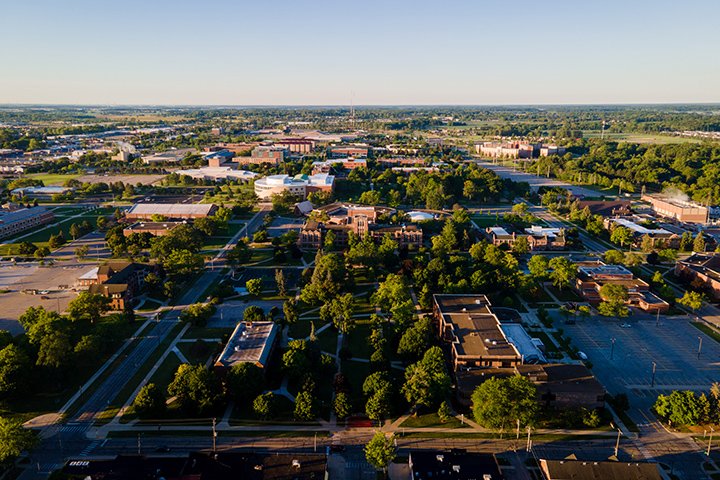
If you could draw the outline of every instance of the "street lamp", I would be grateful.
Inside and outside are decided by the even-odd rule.
[[[612,361],[614,354],[614,347],[616,340],[614,337],[611,340],[611,353],[610,358]]]
[[[653,366],[652,370],[652,374],[651,387],[654,388],[655,381],[656,367],[656,362],[652,362],[652,366]]]
[[[702,345],[702,337],[700,336],[698,336],[699,343],[698,348],[697,357],[699,361],[701,353]]]
[[[712,426],[710,436],[708,441],[708,445],[706,453],[707,456],[710,456],[711,447],[712,437],[714,432],[714,428]]]

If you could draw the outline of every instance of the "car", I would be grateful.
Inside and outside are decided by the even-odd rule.
[[[622,323],[620,325],[621,328],[631,328],[631,324],[630,324],[626,322]]]
[[[582,351],[578,351],[577,354],[580,359],[584,361],[589,359],[588,358],[587,355],[583,352]]]
[[[48,300],[49,298],[48,296],[42,295],[40,298],[43,300]]]

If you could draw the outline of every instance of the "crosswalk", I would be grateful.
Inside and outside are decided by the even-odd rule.
[[[81,452],[79,456],[82,457],[86,457],[90,455],[90,454],[103,442],[99,440],[95,440],[86,446]]]
[[[85,425],[66,425],[62,427],[61,432],[64,433],[78,433],[87,431],[88,427]]]

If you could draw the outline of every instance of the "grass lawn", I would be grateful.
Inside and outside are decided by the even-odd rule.
[[[190,343],[185,342],[177,344],[177,347],[191,364],[205,364],[209,359],[215,355],[221,346],[219,342],[215,343],[198,340],[198,341]]]
[[[198,327],[192,327],[187,330],[182,339],[194,339],[199,338],[204,339],[217,338],[224,339],[232,333],[232,329],[228,328],[220,328]]]
[[[230,425],[246,425],[269,424],[289,424],[293,425],[298,424],[317,425],[317,422],[294,422],[294,403],[284,396],[280,395],[275,395],[275,413],[271,419],[263,419],[255,415],[251,405],[241,405],[235,404],[229,421]]]
[[[35,180],[39,180],[43,182],[45,186],[58,185],[63,186],[69,180],[75,179],[81,176],[80,174],[64,174],[42,173],[28,174],[27,177]]]
[[[703,322],[690,322],[693,326],[710,337],[717,342],[720,343],[720,332],[713,328]]]
[[[413,428],[468,428],[467,424],[462,424],[457,418],[453,417],[444,422],[441,421],[437,414],[433,412],[421,415],[413,416],[409,416],[405,421],[401,423],[400,427]]]
[[[364,380],[370,373],[370,363],[358,362],[347,360],[343,360],[341,364],[341,371],[347,379],[350,386],[350,391],[351,401],[355,411],[364,411],[364,401],[362,387]]]
[[[158,386],[161,390],[165,391],[167,387],[172,381],[177,370],[181,363],[180,359],[178,357],[174,352],[170,352],[163,362],[150,379],[150,383],[153,383]]]
[[[545,288],[551,293],[559,300],[565,302],[578,302],[582,300],[576,293],[568,288],[561,290],[558,289],[554,286],[550,285],[546,285]]]
[[[373,348],[368,341],[371,331],[371,326],[369,322],[359,321],[346,337],[346,345],[352,353],[353,357],[369,359],[373,352]]]
[[[256,248],[251,249],[252,253],[251,260],[247,263],[256,263],[269,260],[273,258],[273,249],[268,249],[266,248],[262,249]]]
[[[290,325],[288,333],[289,337],[296,339],[303,339],[308,337],[310,333],[311,328],[310,321],[301,319],[296,322]],[[319,328],[321,321],[316,321],[315,323],[316,329]]]
[[[320,349],[323,351],[334,354],[336,352],[337,346],[338,333],[333,327],[329,327],[329,328],[317,334],[317,343]],[[318,327],[316,325],[316,332]]]
[[[479,226],[477,227],[483,228],[495,226],[502,222],[502,215],[486,215],[474,214],[469,217]]]
[[[140,311],[151,311],[155,310],[161,306],[159,302],[152,300],[147,299],[144,303],[143,303],[141,308],[137,309]]]

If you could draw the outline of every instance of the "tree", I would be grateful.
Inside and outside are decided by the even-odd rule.
[[[484,381],[472,394],[473,416],[480,425],[490,428],[503,428],[520,420],[521,424],[531,426],[535,423],[539,410],[536,396],[537,390],[534,384],[527,378],[519,375],[503,379],[496,377],[491,377]]]
[[[225,379],[229,395],[238,403],[244,403],[248,402],[259,395],[265,389],[265,378],[263,370],[256,365],[248,362],[244,362],[232,366],[228,372]]]
[[[177,397],[181,409],[187,413],[193,415],[203,415],[211,412],[216,408],[220,400],[220,384],[214,372],[205,368],[203,365],[197,365],[183,364],[178,367],[172,382],[168,387],[168,393],[173,396]]]
[[[46,257],[51,253],[48,247],[44,246],[40,247],[35,250],[34,255],[37,259],[42,259]]]
[[[314,396],[310,391],[304,390],[296,395],[295,403],[294,416],[297,420],[304,421],[310,421],[317,418],[316,403]]]
[[[388,312],[396,305],[411,299],[409,290],[402,276],[395,274],[388,274],[383,282],[379,286],[371,298],[371,302],[382,309],[383,311]]]
[[[611,264],[620,264],[624,261],[624,256],[622,252],[618,250],[608,250],[603,254],[603,258],[606,263]]]
[[[28,256],[33,255],[38,248],[37,246],[32,243],[27,241],[22,241],[18,246],[18,251],[20,255]]]
[[[354,321],[352,317],[354,309],[354,299],[352,293],[347,293],[331,300],[323,305],[320,310],[320,318],[326,322],[331,321],[341,334],[347,334],[354,326]]]
[[[659,395],[653,407],[658,416],[664,420],[669,421],[673,426],[697,425],[702,422],[709,407],[707,398],[704,394],[698,397],[693,391],[682,391],[674,390],[668,395]]]
[[[252,252],[248,246],[245,240],[241,239],[233,248],[227,255],[228,261],[232,266],[237,266],[249,262],[252,257]]]
[[[384,388],[377,391],[370,396],[367,401],[365,411],[369,419],[379,421],[389,417],[392,412],[392,391],[388,388]]]
[[[610,238],[611,242],[618,244],[623,247],[631,242],[633,238],[633,235],[631,230],[625,227],[618,225],[612,231]]]
[[[286,281],[285,276],[282,269],[275,269],[275,280],[279,296],[287,296],[286,285]]]
[[[259,417],[263,419],[271,418],[273,416],[276,406],[276,398],[274,392],[267,392],[257,396],[253,402],[253,410],[255,414]]]
[[[265,314],[262,308],[256,305],[250,305],[246,307],[243,313],[243,321],[251,323],[265,321]]]
[[[315,261],[315,266],[310,282],[302,289],[301,298],[303,301],[312,305],[317,305],[325,302],[335,297],[339,293],[343,286],[347,272],[343,260],[338,254],[334,253],[323,254],[319,251]]]
[[[148,383],[141,388],[133,402],[133,406],[136,413],[142,418],[156,418],[162,415],[166,410],[166,399],[162,390],[155,383]]]
[[[539,281],[545,280],[548,276],[549,266],[549,262],[548,258],[543,255],[533,255],[528,261],[528,269],[532,277]]]
[[[49,248],[56,249],[60,247],[67,242],[66,241],[66,240],[62,231],[62,230],[55,235],[51,235],[48,241]]]
[[[283,311],[286,323],[291,324],[296,323],[299,317],[299,311],[298,307],[297,302],[294,298],[288,298],[283,304]]]
[[[13,420],[0,417],[0,463],[5,463],[18,457],[24,451],[32,449],[38,442],[38,436],[31,430],[24,428],[20,421]]]
[[[179,250],[174,250],[162,260],[163,267],[165,268],[170,275],[175,275],[186,276],[200,271],[204,265],[204,261],[202,256],[192,253],[192,251],[185,249],[181,249]]]
[[[363,395],[370,396],[382,390],[392,391],[392,383],[388,371],[377,371],[367,376],[363,383]]]
[[[73,223],[70,227],[69,229],[69,233],[72,239],[75,240],[82,236],[82,232],[80,226],[77,224]]]
[[[70,362],[73,351],[70,336],[66,333],[62,331],[51,331],[40,338],[36,365],[47,367],[58,370],[64,367]]]
[[[76,248],[74,253],[76,258],[79,260],[82,260],[87,257],[87,256],[89,252],[89,248],[87,245],[83,245]]]
[[[513,244],[512,249],[513,253],[518,255],[522,255],[526,254],[530,252],[530,245],[527,237],[523,236],[518,236]]]
[[[445,367],[442,351],[439,347],[432,347],[426,351],[422,359],[418,362],[407,367],[405,374],[406,381],[402,388],[402,391],[407,401],[413,405],[420,405],[428,407],[438,404],[441,400],[447,396],[450,390],[451,380]]]
[[[414,325],[406,330],[403,334],[399,342],[397,351],[399,355],[412,359],[418,359],[430,347],[434,333],[431,319],[426,316],[417,321]]]
[[[386,436],[382,431],[377,431],[364,448],[365,457],[368,463],[377,469],[386,472],[389,464],[396,458],[397,452],[394,435]]]
[[[109,310],[109,299],[99,294],[93,294],[87,291],[82,292],[68,304],[67,311],[69,317],[73,322],[81,321],[93,323]]]
[[[686,307],[694,311],[700,310],[705,299],[704,295],[700,293],[691,291],[686,291],[682,297],[677,299],[677,303]]]
[[[30,360],[25,352],[12,343],[0,350],[0,397],[5,398],[11,397],[18,392],[23,390],[27,384],[29,371],[31,366]]]
[[[349,396],[346,392],[338,392],[333,402],[333,408],[337,417],[341,419],[347,418],[352,412],[352,408]]]
[[[644,234],[646,235],[643,235],[641,241],[641,245],[640,247],[643,252],[649,253],[653,251],[654,249],[654,242],[652,238],[648,234]]]
[[[693,251],[695,252],[702,253],[706,251],[706,243],[702,232],[699,232],[697,236],[695,238],[693,244]]]
[[[626,302],[629,297],[628,289],[624,285],[608,283],[601,286],[599,294],[601,298],[605,301],[610,302]]]
[[[624,302],[612,301],[604,301],[599,304],[597,308],[600,315],[608,317],[625,317],[629,316],[630,312],[628,308]]]
[[[362,204],[369,205],[377,205],[382,202],[382,197],[380,192],[376,190],[369,190],[363,192],[360,196],[358,201]]]
[[[282,357],[282,362],[283,368],[292,378],[300,378],[310,370],[311,364],[308,354],[308,343],[304,340],[291,340],[288,344],[288,348]]]
[[[260,296],[262,292],[262,288],[263,284],[262,279],[258,278],[253,278],[255,279],[250,279],[246,281],[246,287],[249,294],[255,296],[255,297]]]
[[[98,357],[102,354],[104,347],[102,338],[98,335],[94,334],[83,335],[75,345],[73,350],[79,361],[86,364],[90,364],[96,361]]]
[[[449,404],[447,401],[443,401],[440,405],[437,414],[440,420],[444,423],[451,418],[452,414],[452,412]]]
[[[560,289],[568,288],[577,274],[577,265],[572,262],[567,258],[563,256],[559,257],[555,257],[549,261],[549,267],[552,268],[550,275],[553,285]]]

